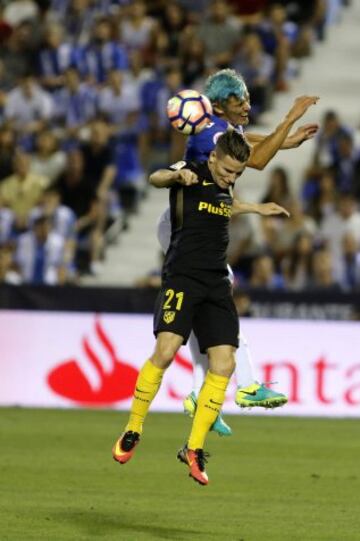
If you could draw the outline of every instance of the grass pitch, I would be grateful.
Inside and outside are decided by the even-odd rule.
[[[0,541],[90,541],[98,539],[124,541],[360,541],[360,429],[358,420],[328,420],[308,419],[239,416],[227,418],[236,434],[225,440],[211,433],[207,446],[212,455],[208,467],[210,483],[207,487],[200,487],[188,477],[186,467],[176,461],[176,452],[183,442],[190,426],[189,420],[182,415],[150,414],[143,439],[130,463],[122,467],[111,459],[111,448],[127,416],[113,411],[0,409]]]

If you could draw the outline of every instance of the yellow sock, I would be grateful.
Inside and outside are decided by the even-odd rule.
[[[197,407],[193,422],[191,431],[188,443],[188,447],[193,450],[198,449],[203,449],[206,436],[221,410],[225,397],[226,391],[230,378],[213,374],[208,371],[205,380],[198,397]]]
[[[156,395],[161,383],[165,369],[157,368],[149,359],[143,366],[138,376],[135,387],[133,400],[130,412],[129,422],[126,427],[125,431],[130,430],[141,434],[144,420],[147,414],[152,401]]]

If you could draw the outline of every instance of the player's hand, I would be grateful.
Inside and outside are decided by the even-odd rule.
[[[313,138],[317,133],[319,129],[319,125],[314,123],[312,124],[306,124],[298,128],[290,137],[291,141],[295,147],[300,146],[303,142]]]
[[[309,107],[316,104],[320,98],[317,96],[301,96],[296,98],[292,107],[287,115],[288,120],[294,122],[303,116]]]
[[[178,171],[177,172],[177,177],[176,181],[181,184],[185,186],[189,186],[198,183],[198,178],[196,174],[192,171],[188,169],[182,169]]]
[[[290,214],[286,209],[276,203],[270,202],[268,203],[259,204],[259,208],[258,213],[262,216],[266,216],[281,215],[283,214],[290,218]]]

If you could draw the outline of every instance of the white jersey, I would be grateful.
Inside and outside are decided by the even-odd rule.
[[[58,279],[57,270],[60,266],[65,265],[64,256],[64,240],[57,232],[50,232],[44,246],[43,277],[43,283],[50,285],[54,285],[58,283]],[[34,275],[35,271],[37,244],[34,232],[30,231],[20,235],[17,241],[15,260],[20,269],[22,278],[25,283],[30,283],[34,281],[35,277]]]

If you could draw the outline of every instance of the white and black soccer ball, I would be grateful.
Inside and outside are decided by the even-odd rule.
[[[168,100],[167,109],[167,114],[170,122],[174,129],[186,135],[191,135],[200,133],[210,121],[212,113],[212,107],[208,98],[195,90],[187,89],[178,92],[178,93]]]

